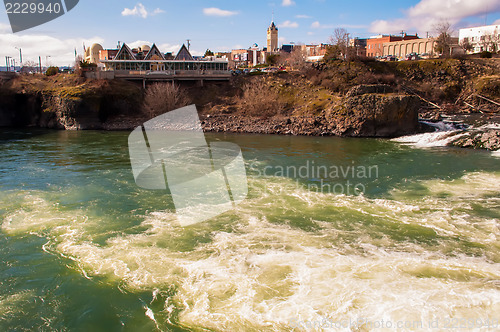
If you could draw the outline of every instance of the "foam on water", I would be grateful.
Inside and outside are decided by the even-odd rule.
[[[472,203],[487,209],[499,209],[500,174],[479,172],[467,174],[460,179],[451,181],[436,180],[420,182],[429,193],[424,200],[406,195],[406,190],[395,190],[390,199],[372,199],[362,196],[340,196],[316,193],[298,187],[286,192],[278,190],[288,185],[291,180],[280,178],[250,179],[251,196],[234,211],[223,215],[212,221],[186,228],[177,226],[173,212],[161,211],[148,214],[142,224],[148,231],[110,237],[105,244],[93,243],[95,229],[91,226],[105,221],[74,217],[74,211],[67,214],[57,206],[47,203],[42,194],[26,194],[20,205],[8,213],[2,224],[3,230],[13,235],[36,231],[48,237],[47,250],[73,259],[77,268],[90,277],[102,276],[126,285],[129,290],[150,290],[154,299],[174,288],[174,296],[167,296],[163,310],[144,305],[145,314],[159,326],[172,318],[172,306],[179,309],[178,324],[187,327],[202,327],[215,330],[290,330],[297,321],[321,322],[325,318],[333,321],[362,318],[372,321],[427,321],[436,317],[497,318],[500,311],[500,219],[495,216],[484,218],[475,214]],[[430,233],[431,243],[399,233],[392,236],[383,232],[402,228],[411,225],[410,231]],[[468,253],[462,242],[486,244],[477,255]],[[315,217],[305,221],[310,227],[299,227],[293,222],[302,215]],[[370,330],[367,325],[359,330]]]
[[[421,148],[436,147],[441,147],[446,146],[455,139],[459,138],[463,134],[457,134],[457,131],[447,131],[443,132],[439,131],[438,132],[426,133],[408,136],[405,136],[393,139],[392,141],[401,143],[405,143],[413,146]]]

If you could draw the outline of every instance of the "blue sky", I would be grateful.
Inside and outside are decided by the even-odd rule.
[[[208,48],[214,51],[229,51],[235,48],[247,48],[256,43],[263,47],[266,42],[266,29],[269,25],[274,11],[274,20],[278,26],[281,43],[325,43],[336,27],[345,27],[352,36],[367,37],[381,33],[398,33],[402,30],[412,34],[417,32],[424,37],[428,31],[432,36],[435,23],[444,19],[453,24],[454,29],[487,24],[500,24],[500,0],[401,0],[397,1],[381,0],[342,1],[324,0],[277,0],[271,1],[185,0],[179,1],[161,0],[102,0],[81,0],[77,7],[62,17],[38,27],[13,35],[4,8],[0,14],[0,65],[7,55],[18,58],[18,52],[14,47],[22,47],[24,60],[36,60],[39,55],[50,64],[69,65],[74,59],[74,48],[81,54],[84,42],[87,46],[97,41],[107,48],[114,48],[119,40],[135,46],[142,44],[156,42],[164,52],[177,50],[187,39],[191,39],[191,49],[194,54],[201,54]]]

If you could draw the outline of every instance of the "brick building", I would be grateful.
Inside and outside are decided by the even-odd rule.
[[[366,44],[366,52],[367,56],[371,57],[382,56],[384,55],[384,45],[385,43],[410,40],[419,39],[418,35],[409,35],[405,34],[401,36],[385,35],[380,35],[367,39]]]

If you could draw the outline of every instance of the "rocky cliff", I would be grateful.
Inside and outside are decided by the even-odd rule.
[[[338,106],[323,111],[318,115],[286,116],[280,115],[265,119],[243,115],[227,114],[202,115],[203,126],[206,131],[219,132],[301,135],[321,136],[330,135],[356,137],[394,137],[414,133],[419,130],[418,113],[420,106],[420,100],[416,97],[404,94],[393,93],[393,89],[386,85],[361,85],[350,90]]]

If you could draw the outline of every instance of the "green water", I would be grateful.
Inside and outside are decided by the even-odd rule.
[[[0,331],[180,331],[184,330],[257,331],[320,330],[331,322],[358,320],[360,324],[329,329],[351,331],[392,330],[379,322],[407,322],[406,330],[429,330],[428,322],[437,322],[440,330],[498,330],[500,317],[500,160],[487,152],[436,147],[423,149],[385,140],[266,136],[262,135],[207,135],[208,141],[230,141],[240,145],[246,162],[249,188],[248,198],[236,208],[209,221],[188,227],[178,226],[170,198],[164,192],[143,190],[135,185],[130,166],[126,132],[74,132],[2,130],[0,136]],[[347,194],[348,182],[359,189]],[[312,175],[312,169],[329,171]]]

